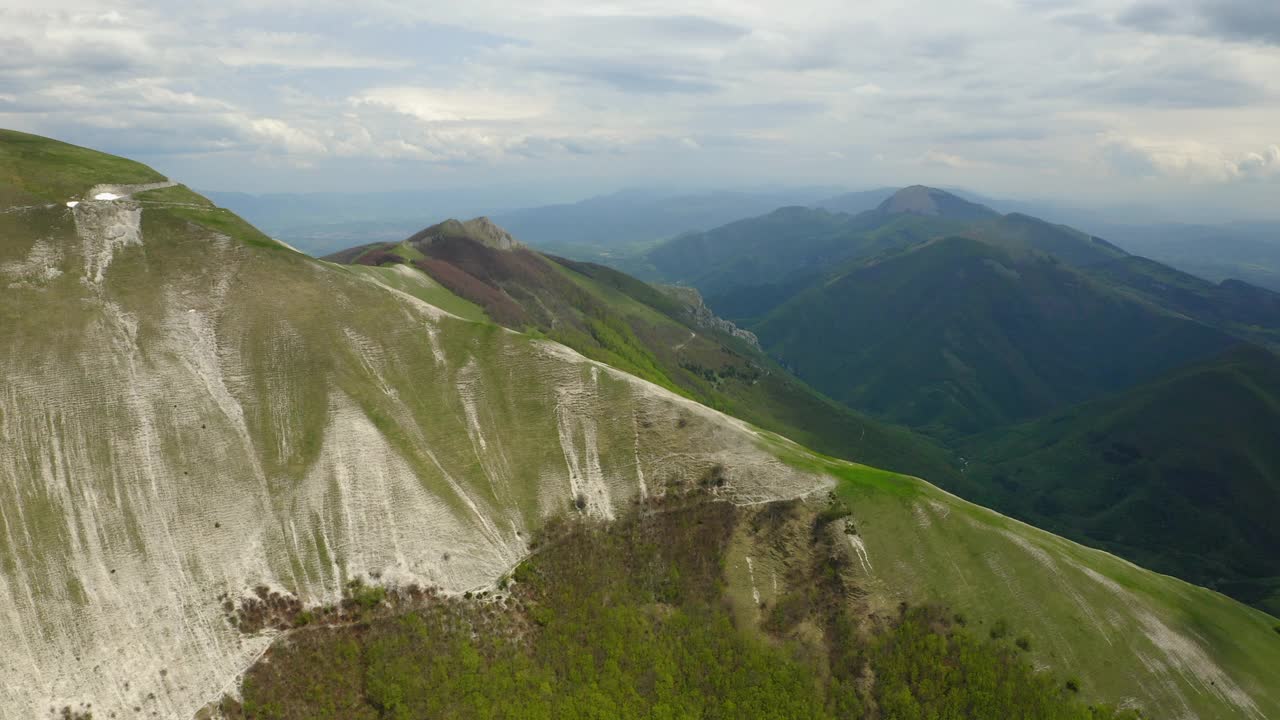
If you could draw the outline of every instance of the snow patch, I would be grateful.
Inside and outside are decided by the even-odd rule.
[[[99,201],[114,201],[119,199],[123,196],[113,193],[105,192],[94,195],[93,199]]]

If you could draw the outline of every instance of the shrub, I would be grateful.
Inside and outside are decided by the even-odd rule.
[[[386,264],[391,264],[404,263],[405,259],[398,255],[384,250],[373,250],[363,254],[355,262],[360,265],[379,266]]]

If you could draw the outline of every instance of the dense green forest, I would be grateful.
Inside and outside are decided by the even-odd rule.
[[[1055,719],[1138,718],[1135,713],[1088,707],[1078,699],[1078,681],[1035,672],[1021,656],[1033,641],[998,627],[980,636],[964,627],[964,619],[937,607],[902,607],[895,617],[873,622],[852,612],[859,594],[843,572],[849,561],[828,539],[827,526],[843,516],[838,507],[813,516],[813,574],[766,614],[766,629],[739,626],[725,592],[723,565],[727,546],[745,511],[725,503],[705,502],[695,495],[657,505],[611,525],[562,524],[551,527],[541,550],[515,570],[505,593],[448,599],[421,593],[387,596],[356,584],[333,622],[317,622],[311,612],[294,617],[293,623],[312,623],[280,643],[245,678],[243,706],[227,700],[223,710],[242,718],[564,718],[568,719],[663,718],[1034,718]],[[800,625],[821,627],[822,642],[802,642],[794,630]],[[768,532],[768,515],[755,517],[756,531]],[[769,514],[794,512],[794,505],[781,504]]]

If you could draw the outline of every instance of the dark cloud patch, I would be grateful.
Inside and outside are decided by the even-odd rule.
[[[767,101],[751,103],[718,104],[701,108],[699,114],[708,116],[709,119],[718,120],[727,115],[738,117],[779,120],[813,116],[826,111],[829,107],[824,103],[813,101],[796,100],[794,101]]]
[[[1213,37],[1226,40],[1280,44],[1280,3],[1275,0],[1189,0],[1179,3],[1144,0],[1130,6],[1117,19],[1122,25],[1146,32],[1165,34],[1186,34]]]
[[[955,60],[966,56],[975,42],[969,37],[961,34],[941,34],[923,38],[913,48],[916,56],[935,61]]]
[[[1195,62],[1184,62],[1155,65],[1135,65],[1120,69],[1082,84],[1076,92],[1096,99],[1116,104],[1160,108],[1211,108],[1244,107],[1256,104],[1267,95],[1266,89],[1247,79],[1234,70],[1203,59]]]
[[[644,95],[679,94],[706,94],[720,90],[720,85],[707,76],[679,72],[661,61],[649,62],[630,62],[626,60],[608,60],[596,58],[565,57],[545,60],[527,66],[539,71],[570,77],[585,82],[605,85],[624,93]]]
[[[1181,8],[1168,2],[1140,2],[1131,6],[1121,13],[1117,19],[1122,25],[1148,32],[1162,33],[1177,30],[1180,23],[1185,22],[1187,18],[1186,8]]]
[[[1280,3],[1275,0],[1217,0],[1208,3],[1201,9],[1201,13],[1211,27],[1221,33],[1224,37],[1280,44]]]
[[[567,22],[574,30],[593,36],[607,35],[613,37],[629,38],[652,37],[682,41],[731,41],[748,34],[749,29],[705,17],[688,15],[658,16],[622,16],[579,17]]]
[[[1010,126],[1008,127],[982,128],[946,134],[936,137],[944,143],[957,142],[989,142],[1012,141],[1036,141],[1048,138],[1052,135],[1044,128],[1032,126]]]
[[[1108,18],[1093,13],[1069,11],[1053,15],[1052,21],[1060,25],[1091,33],[1105,33],[1115,30],[1115,24]]]

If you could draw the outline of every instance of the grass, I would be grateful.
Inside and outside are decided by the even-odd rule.
[[[1005,638],[1012,627],[1029,639],[1023,651],[1038,664],[1078,675],[1088,696],[1114,702],[1135,694],[1151,716],[1158,717],[1177,712],[1183,700],[1204,717],[1247,716],[1246,710],[1230,705],[1215,693],[1226,683],[1236,683],[1257,703],[1262,717],[1280,713],[1280,690],[1262,668],[1280,667],[1280,647],[1267,630],[1275,620],[1218,594],[1143,570],[1100,551],[1087,549],[963,501],[916,480],[852,466],[834,472],[841,480],[837,491],[849,503],[872,569],[866,582],[886,609],[904,600],[915,603],[925,599],[947,605],[965,616],[969,627],[985,628]],[[1160,658],[1168,669],[1154,677],[1139,673],[1145,658]],[[1156,682],[1169,684],[1156,692]]]
[[[371,278],[382,284],[413,296],[445,311],[471,321],[485,323],[492,322],[481,307],[452,293],[423,273],[415,268],[407,272],[394,266],[374,267],[362,265],[349,265],[344,268],[357,275]]]
[[[149,204],[186,204],[209,208],[216,207],[214,203],[201,195],[193,191],[185,185],[177,185],[168,187],[155,189],[135,194],[133,198],[143,203],[144,207]]]
[[[9,204],[23,195],[37,197],[47,201],[60,202],[81,196],[94,185],[107,183],[136,184],[165,181],[164,176],[137,162],[46,138],[10,130],[0,129],[0,195],[0,201]]]
[[[263,233],[230,211],[219,208],[195,208],[167,206],[161,211],[204,227],[256,248],[288,253],[296,253]]]

